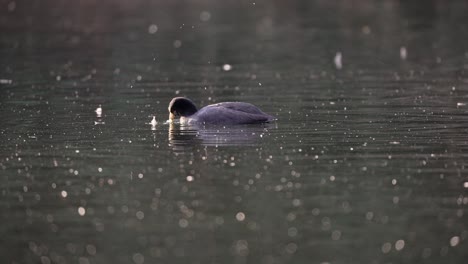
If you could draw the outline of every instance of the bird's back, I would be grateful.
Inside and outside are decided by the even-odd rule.
[[[263,112],[258,108],[252,104],[241,102],[224,102],[220,103],[206,106],[199,110],[193,117],[194,121],[201,123],[212,124],[247,124],[262,123],[272,121],[276,118]]]

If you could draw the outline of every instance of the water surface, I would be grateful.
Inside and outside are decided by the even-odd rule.
[[[5,263],[435,263],[466,263],[468,184],[467,169],[468,57],[468,5],[463,1],[396,1],[351,3],[322,1],[265,2],[205,1],[162,3],[141,0],[110,5],[93,2],[40,4],[6,3],[0,14],[0,122],[0,259]],[[175,96],[188,96],[200,106],[221,101],[243,101],[253,103],[279,120],[271,124],[228,127],[186,127],[166,124],[168,102]],[[155,126],[148,125],[154,114],[159,123]],[[95,114],[101,104],[102,115]]]

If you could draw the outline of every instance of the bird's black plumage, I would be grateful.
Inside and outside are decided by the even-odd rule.
[[[250,124],[270,122],[276,119],[274,117],[263,112],[258,108],[250,103],[240,102],[226,102],[209,105],[197,110],[196,106],[190,99],[182,97],[173,98],[169,104],[170,120],[179,115],[181,119],[181,123],[186,124],[190,124],[194,123],[205,124],[231,125],[236,124]]]

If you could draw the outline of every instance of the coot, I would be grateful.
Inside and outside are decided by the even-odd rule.
[[[249,124],[264,123],[274,121],[274,117],[263,112],[258,108],[250,103],[240,102],[224,102],[206,106],[198,110],[194,103],[190,99],[182,97],[177,97],[172,99],[168,107],[169,113],[169,120],[172,122],[176,117],[180,117],[181,124],[211,124],[224,125]]]

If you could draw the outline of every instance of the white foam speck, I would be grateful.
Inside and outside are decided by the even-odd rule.
[[[395,248],[398,252],[399,251],[403,249],[405,245],[405,241],[403,240],[399,240],[395,242]]]
[[[0,84],[11,84],[12,82],[12,80],[6,79],[0,79]]]
[[[78,210],[78,212],[80,216],[84,216],[86,213],[86,211],[84,207],[79,207]]]
[[[223,68],[224,71],[228,71],[232,70],[232,66],[229,64],[224,64],[222,68]]]
[[[182,41],[178,40],[175,40],[173,44],[174,47],[176,48],[180,48],[182,45]]]
[[[400,49],[400,57],[403,61],[404,60],[407,58],[407,51],[406,47],[402,46]]]
[[[157,124],[156,118],[154,115],[153,118],[151,122],[149,124],[153,126],[156,126]]]
[[[97,116],[97,117],[101,117],[102,115],[103,109],[102,111],[102,107],[100,104],[98,108],[96,108],[95,112]]]
[[[148,28],[148,33],[151,34],[155,34],[158,30],[158,26],[154,24],[151,24]]]
[[[334,58],[334,63],[336,68],[338,69],[342,69],[342,56],[341,52],[337,52]]]
[[[239,221],[244,221],[246,216],[245,215],[243,212],[238,212],[236,215],[236,219]]]
[[[460,237],[456,236],[453,236],[450,240],[450,244],[453,248],[454,247],[458,245],[460,241]]]

